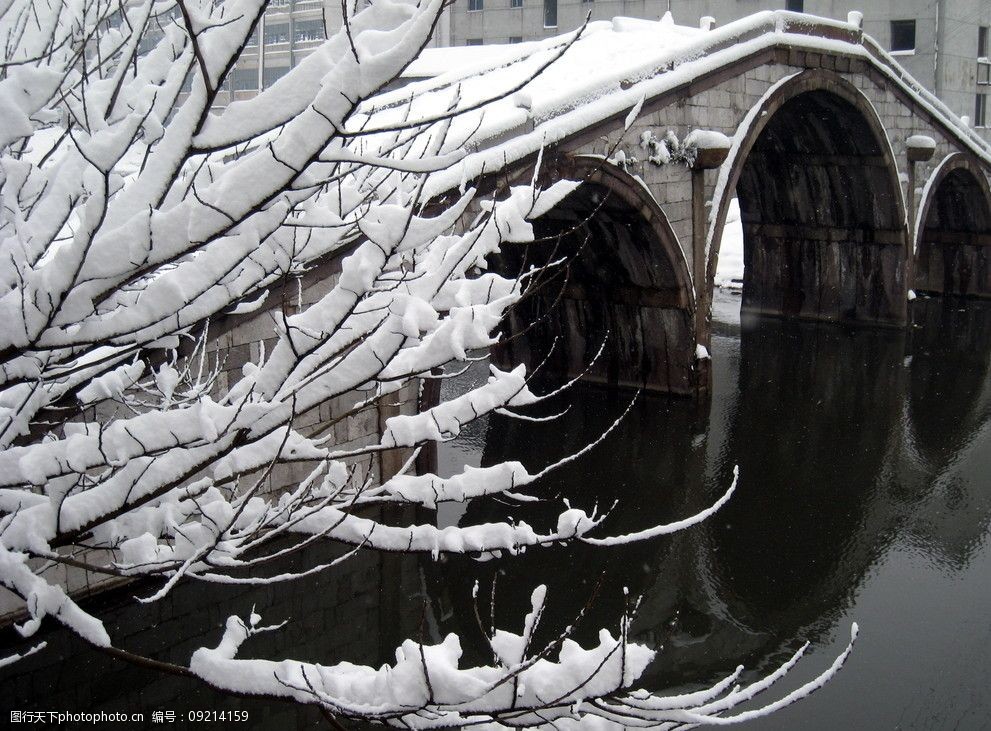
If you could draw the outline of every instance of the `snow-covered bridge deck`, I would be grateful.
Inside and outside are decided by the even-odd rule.
[[[844,22],[775,10],[710,30],[624,18],[590,24],[583,32],[523,45],[428,50],[405,71],[409,84],[375,99],[374,124],[386,123],[412,98],[414,116],[428,118],[457,108],[443,147],[469,152],[456,168],[431,177],[432,192],[440,197],[468,182],[494,188],[531,175],[542,149],[542,177],[579,177],[587,183],[540,224],[545,235],[582,228],[563,249],[577,255],[560,287],[514,313],[518,319],[532,318],[559,303],[528,338],[513,340],[507,357],[529,359],[531,348],[544,352],[550,335],[564,336],[550,366],[562,373],[573,373],[590,360],[607,329],[619,347],[597,364],[592,376],[604,381],[685,393],[706,386],[712,289],[727,212],[734,196],[739,198],[744,232],[744,308],[761,314],[895,326],[906,324],[912,290],[991,297],[991,151],[971,129],[909,76],[876,42],[862,33],[857,13]]]

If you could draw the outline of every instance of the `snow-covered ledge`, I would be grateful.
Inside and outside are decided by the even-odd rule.
[[[696,151],[693,165],[693,169],[714,169],[720,167],[726,159],[732,144],[731,139],[719,131],[695,129],[685,138],[685,146]]]
[[[912,135],[906,139],[906,148],[909,162],[924,162],[930,160],[934,155],[936,148],[936,141],[931,137],[924,135]]]

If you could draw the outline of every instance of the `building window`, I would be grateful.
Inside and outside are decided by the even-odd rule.
[[[479,46],[483,45],[483,38],[469,38],[465,41],[467,46]]]
[[[544,28],[556,28],[558,25],[558,13],[557,0],[544,0]]]
[[[509,44],[516,44],[524,42],[522,36],[513,36],[509,37]]]
[[[978,94],[976,97],[974,121],[974,127],[986,127],[988,122],[987,115],[987,106],[988,95],[984,94]]]
[[[978,49],[977,54],[978,58],[988,58],[988,40],[989,28],[986,26],[980,26],[978,29]]]
[[[271,86],[279,79],[286,75],[289,70],[289,66],[281,66],[275,67],[265,66],[263,72],[263,84],[265,88],[269,88]]]
[[[484,0],[468,0],[468,12],[477,11],[482,11],[484,8]]]
[[[258,69],[247,69],[235,68],[228,77],[231,91],[253,91],[258,89]]]
[[[293,29],[294,42],[300,42],[321,41],[325,39],[323,19],[313,19],[311,20],[298,20],[294,22]]]
[[[154,49],[164,36],[164,34],[155,30],[149,28],[141,38],[138,49],[140,56]],[[257,33],[257,29],[252,37],[255,41],[256,46]],[[253,44],[250,39],[248,45]]]
[[[265,44],[269,45],[281,43],[288,43],[289,39],[289,23],[281,23],[279,24],[266,25],[265,29],[264,40]]]
[[[510,0],[510,7],[513,8],[519,8],[523,7],[523,0]]]
[[[891,21],[891,51],[896,52],[914,52],[916,45],[916,22],[913,18],[912,20],[895,20]]]
[[[786,0],[785,9],[789,11],[796,12],[804,12],[804,0]]]
[[[977,81],[978,85],[987,85],[991,84],[991,62],[985,61],[979,61],[977,65]]]

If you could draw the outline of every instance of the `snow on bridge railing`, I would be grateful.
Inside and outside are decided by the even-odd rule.
[[[860,27],[847,22],[787,11],[762,11],[705,32],[696,46],[660,63],[654,63],[646,75],[654,75],[669,71],[687,61],[695,61],[762,37],[769,33],[787,33],[814,36],[851,43],[859,43],[862,35]],[[625,79],[626,84],[635,83],[646,76],[642,75],[637,78]]]
[[[865,35],[862,41],[863,47],[876,63],[882,66],[931,113],[949,126],[956,132],[963,135],[976,154],[987,163],[991,164],[991,146],[972,128],[968,125],[943,102],[913,77],[872,37]]]
[[[899,85],[916,98],[927,110],[968,142],[976,143],[977,148],[973,151],[986,161],[991,162],[991,149],[986,141],[973,129],[961,120],[946,104],[919,82],[900,64],[871,36],[863,32],[862,25],[863,16],[858,12],[851,12],[846,21],[787,11],[779,10],[757,13],[725,26],[726,33],[715,42],[706,44],[702,53],[709,55],[737,44],[756,39],[768,33],[780,33],[826,39],[860,46],[874,63],[885,68]]]
[[[582,30],[545,40],[498,49],[488,46],[474,62],[461,52],[457,63],[442,63],[451,49],[431,49],[408,69],[408,76],[422,79],[373,99],[367,111],[371,119],[363,120],[371,127],[393,123],[398,109],[412,98],[413,113],[429,117],[444,109],[482,107],[454,118],[446,146],[469,151],[461,167],[433,177],[427,187],[438,195],[482,174],[506,168],[548,146],[625,115],[642,100],[655,98],[769,49],[782,46],[860,58],[876,67],[981,159],[991,164],[991,151],[979,136],[897,64],[873,39],[863,34],[861,19],[855,14],[843,21],[784,11],[764,11],[710,30],[675,25],[669,16],[658,22],[624,18],[590,23]],[[527,78],[558,55],[562,57],[529,80]],[[515,102],[520,93],[526,96],[526,105]]]

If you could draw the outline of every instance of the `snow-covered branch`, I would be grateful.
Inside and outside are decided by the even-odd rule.
[[[423,192],[435,175],[456,172],[463,154],[450,151],[451,121],[465,106],[455,90],[447,104],[420,117],[389,107],[386,123],[376,124],[374,97],[426,44],[445,0],[376,0],[348,17],[348,23],[270,89],[216,111],[217,94],[266,9],[266,0],[10,0],[0,12],[0,274],[0,583],[24,602],[20,634],[32,636],[49,617],[105,651],[139,662],[43,571],[53,564],[118,578],[154,577],[160,584],[144,601],[160,600],[182,581],[272,584],[331,569],[357,550],[498,555],[552,543],[639,541],[698,522],[725,502],[678,523],[614,539],[595,534],[605,515],[564,506],[552,524],[391,525],[367,509],[384,503],[429,508],[491,494],[531,500],[543,476],[599,443],[534,473],[513,461],[445,477],[413,470],[415,451],[455,438],[470,422],[493,414],[512,415],[538,402],[524,366],[490,372],[488,381],[453,399],[391,416],[387,405],[445,367],[457,368],[496,343],[503,317],[542,276],[541,268],[512,275],[486,271],[487,259],[507,243],[533,243],[533,220],[557,205],[578,183],[561,181],[541,189],[534,179],[483,201],[465,189],[443,206]],[[657,720],[665,701],[626,692],[654,654],[627,639],[625,616],[617,639],[603,629],[598,646],[583,650],[564,631],[550,649],[529,647],[544,598],[540,591],[522,636],[499,631],[489,639],[499,662],[494,667],[460,669],[457,637],[434,646],[407,641],[389,670],[241,659],[237,652],[259,621],[232,619],[218,648],[201,648],[182,671],[232,691],[316,702],[333,715],[431,727],[488,723],[528,726],[586,718]],[[271,323],[239,373],[226,368],[214,326],[250,320]],[[342,543],[345,555],[292,573],[261,577],[253,569],[318,541]],[[686,700],[684,719],[715,718],[747,694],[723,688]],[[370,408],[384,415],[374,438],[343,445],[334,428]],[[333,268],[336,282],[305,303],[299,291],[305,277]],[[275,491],[272,480],[292,467],[306,475]],[[384,454],[398,457],[399,471],[382,469]],[[378,459],[378,472],[357,467]]]
[[[807,643],[770,674],[750,683],[741,683],[744,666],[709,688],[681,695],[662,696],[643,690],[629,690],[656,656],[654,651],[627,638],[631,614],[621,616],[617,636],[602,628],[596,645],[586,649],[572,639],[570,627],[543,647],[532,645],[533,635],[544,609],[545,587],[540,586],[532,593],[531,610],[524,619],[522,634],[499,629],[488,639],[495,657],[492,666],[461,667],[462,649],[459,638],[451,633],[440,644],[428,645],[408,640],[396,651],[396,662],[378,669],[346,663],[330,667],[295,661],[238,660],[237,653],[249,636],[272,628],[257,627],[261,618],[255,614],[247,621],[230,616],[218,647],[198,649],[190,665],[192,672],[214,686],[230,691],[286,698],[322,707],[337,715],[404,728],[436,729],[457,728],[635,728],[678,729],[714,725],[732,725],[767,715],[818,690],[839,671],[852,650],[859,629],[853,625],[848,646],[825,671],[777,701],[728,716],[728,712],[753,699],[783,679],[805,654]]]

